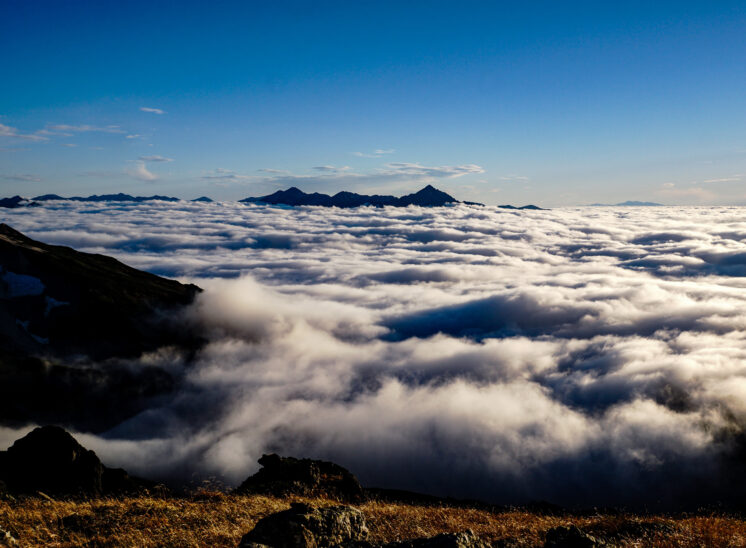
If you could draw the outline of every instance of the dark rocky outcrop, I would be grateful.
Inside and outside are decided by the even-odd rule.
[[[281,457],[275,454],[261,456],[258,462],[263,467],[255,474],[247,479],[236,489],[236,493],[243,494],[254,493],[278,496],[295,495],[328,497],[343,501],[354,502],[363,500],[364,492],[356,477],[346,469],[336,464],[325,461],[287,457]]]
[[[545,541],[544,548],[593,548],[610,546],[604,540],[595,537],[583,531],[574,525],[567,527],[562,526],[551,529],[547,532]]]
[[[189,339],[181,329],[169,324],[162,313],[190,304],[200,289],[193,285],[187,285],[132,268],[110,257],[79,252],[67,247],[49,245],[29,238],[5,224],[0,224],[0,340],[2,348],[41,352],[45,354],[83,354],[98,359],[114,356],[136,356],[147,350],[170,344],[188,343]]]
[[[67,247],[50,245],[29,238],[5,224],[0,224],[0,423],[14,424],[54,422],[88,430],[103,430],[140,411],[145,399],[171,391],[175,381],[167,372],[156,367],[134,369],[111,358],[136,358],[144,352],[167,346],[179,347],[188,355],[202,343],[199,334],[174,321],[178,311],[193,301],[200,289],[132,268],[110,257],[79,252]],[[108,360],[102,367],[93,363]]]
[[[264,546],[276,548],[320,548],[338,546],[344,546],[356,541],[364,541],[369,535],[362,512],[354,508],[346,506],[318,507],[301,503],[295,503],[287,510],[263,518],[256,524],[255,528],[244,536],[239,544],[239,548],[258,548]]]
[[[132,494],[156,488],[156,484],[142,479],[129,476],[124,470],[109,468],[103,465],[95,453],[79,444],[75,438],[63,429],[56,426],[45,426],[37,428],[16,442],[6,451],[0,452],[0,478],[7,486],[9,492],[17,494],[30,494],[41,492],[47,495],[60,496],[79,495],[90,496]]]

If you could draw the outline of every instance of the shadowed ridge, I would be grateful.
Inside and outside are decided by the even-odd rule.
[[[78,297],[90,300],[100,300],[128,310],[143,310],[156,307],[169,307],[189,304],[201,289],[191,284],[187,285],[136,269],[106,255],[83,253],[68,247],[45,244],[30,238],[4,223],[0,223],[0,265],[4,270],[41,279],[58,300]]]
[[[162,201],[176,202],[181,201],[179,198],[159,195],[147,196],[134,196],[122,193],[115,194],[95,195],[84,197],[78,196],[64,197],[54,194],[48,194],[35,197],[34,201],[50,201],[57,200],[83,202],[110,202],[114,201],[129,202]]]
[[[111,257],[80,252],[68,247],[47,244],[31,239],[6,224],[0,224],[0,320],[0,340],[5,338],[4,351],[19,350],[24,354],[37,353],[62,355],[81,354],[97,359],[115,356],[136,356],[145,351],[172,344],[188,344],[193,337],[157,318],[161,313],[189,305],[201,290],[196,285],[187,285],[130,267]]]
[[[31,239],[6,224],[0,224],[0,423],[18,425],[34,422],[52,422],[86,430],[104,430],[139,412],[148,399],[171,391],[177,380],[161,367],[132,368],[116,359],[134,357],[164,347],[179,348],[188,357],[204,342],[195,329],[180,321],[180,312],[201,290],[193,285],[187,285],[132,268],[111,257],[79,252],[67,247],[50,245]]]

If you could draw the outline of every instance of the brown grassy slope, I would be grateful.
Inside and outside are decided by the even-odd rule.
[[[250,530],[259,518],[289,507],[290,501],[299,500],[324,505],[335,502],[318,499],[282,499],[260,496],[235,496],[216,493],[192,498],[156,498],[98,499],[83,501],[70,501],[29,498],[16,501],[0,501],[0,527],[11,532],[21,546],[51,546],[62,547],[83,546],[194,547],[198,546],[235,547],[243,534]],[[376,502],[369,502],[358,506],[365,514],[373,541],[391,541],[472,529],[486,540],[516,538],[519,546],[541,546],[547,530],[556,526],[574,524],[594,534],[613,539],[619,546],[696,547],[746,546],[746,521],[718,516],[678,518],[600,515],[591,517],[555,517],[517,511],[495,513],[479,510],[448,507],[426,507]]]

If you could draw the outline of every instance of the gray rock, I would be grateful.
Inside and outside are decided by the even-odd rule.
[[[289,510],[273,514],[262,519],[256,524],[255,528],[244,536],[239,544],[239,548],[259,548],[265,546],[276,548],[320,548],[331,547],[367,539],[368,532],[362,512],[349,506],[318,507],[301,503],[294,503]]]

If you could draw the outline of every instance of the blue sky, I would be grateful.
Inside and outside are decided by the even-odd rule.
[[[536,203],[553,206],[638,199],[674,204],[745,204],[746,195],[746,4],[739,2],[208,2],[54,2],[0,0],[0,195],[83,194],[114,192],[236,199],[294,185],[306,190],[404,193],[430,183],[461,198],[493,203]]]

